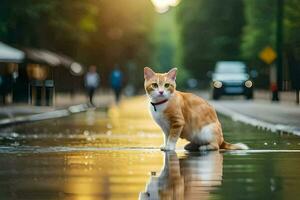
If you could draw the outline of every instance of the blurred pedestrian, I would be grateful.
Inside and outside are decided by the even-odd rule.
[[[99,86],[100,82],[100,78],[98,72],[97,74],[97,69],[95,65],[91,65],[89,68],[89,70],[85,76],[85,85],[87,92],[87,93],[89,97],[89,101],[92,106],[95,106],[93,101],[93,97],[96,90]]]
[[[120,97],[122,88],[122,83],[123,75],[121,71],[117,66],[112,72],[110,78],[110,80],[111,86],[114,92],[116,102],[118,103],[120,101]]]

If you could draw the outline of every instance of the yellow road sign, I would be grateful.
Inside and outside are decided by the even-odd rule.
[[[275,51],[270,47],[268,46],[264,48],[259,54],[260,59],[264,61],[265,63],[270,64],[276,59],[277,55]]]

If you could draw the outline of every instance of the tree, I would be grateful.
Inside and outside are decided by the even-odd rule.
[[[151,43],[149,34],[152,30],[152,24],[154,11],[151,2],[147,0],[116,0],[112,1],[94,0],[24,0],[20,1],[16,0],[2,0],[0,3],[0,36],[2,41],[21,47],[31,47],[48,49],[65,54],[86,65],[95,64],[99,67],[103,82],[105,85],[109,73],[116,64],[120,65],[125,71],[127,63],[135,63],[137,73],[142,74],[143,67],[149,63],[151,59],[152,51]],[[137,79],[140,84],[143,79],[141,75],[141,79]]]
[[[300,42],[300,11],[299,13],[300,7],[300,0],[286,0],[285,3],[285,14],[284,18],[285,40],[285,44],[298,43]]]
[[[178,24],[176,20],[176,16],[177,8],[171,8],[168,12],[161,14],[157,13],[156,15],[152,41],[153,41],[153,47],[154,51],[153,58],[153,67],[156,71],[161,72],[166,72],[174,67],[178,68],[178,74],[176,79],[177,87],[185,87],[186,81],[188,74],[185,68],[182,64],[181,53],[182,53],[181,49],[179,29]]]
[[[276,18],[276,1],[272,0],[244,0],[245,8],[245,16],[246,24],[243,30],[243,37],[241,47],[242,54],[245,59],[250,60],[257,60],[259,54],[265,47],[270,46],[275,49],[275,40]]]
[[[240,59],[239,44],[240,44],[242,28],[244,24],[243,5],[243,1],[227,0],[221,2],[217,0],[199,0],[195,1],[191,0],[186,0],[181,3],[179,10],[178,20],[181,25],[181,38],[183,49],[183,63],[192,73],[196,78],[205,79],[208,70],[211,70],[216,61],[221,60],[235,60]]]
[[[271,0],[244,0],[245,6],[245,14],[246,24],[243,30],[243,38],[241,46],[242,55],[246,59],[258,70],[260,77],[256,82],[256,86],[269,87],[269,66],[260,61],[259,54],[265,47],[270,46],[275,50],[276,30],[277,1]],[[289,80],[288,73],[288,69],[290,66],[286,64],[287,63],[288,52],[297,45],[299,46],[300,38],[300,16],[299,12],[300,6],[300,0],[284,0],[284,21],[283,28],[284,32],[283,37],[283,62],[284,64],[282,73],[284,74],[284,78],[287,82]]]

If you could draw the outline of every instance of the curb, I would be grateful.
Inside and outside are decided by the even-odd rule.
[[[234,121],[242,122],[242,123],[246,124],[269,131],[273,132],[286,133],[294,134],[295,135],[300,136],[300,129],[299,127],[291,126],[283,124],[279,124],[268,122],[244,115],[227,108],[224,107],[220,105],[210,102],[215,108],[217,112],[221,114],[231,118]]]
[[[52,111],[36,114],[11,118],[4,119],[0,120],[0,127],[2,127],[17,124],[28,122],[32,122],[44,120],[49,119],[59,118],[69,116],[76,113],[83,112],[89,109],[90,107],[86,104],[80,104],[78,105],[74,105],[67,108],[58,110]]]

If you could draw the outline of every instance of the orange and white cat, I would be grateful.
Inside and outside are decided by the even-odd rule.
[[[246,145],[241,143],[231,144],[224,141],[221,125],[218,119],[215,109],[203,99],[193,94],[181,92],[176,90],[176,76],[177,70],[175,67],[166,73],[156,73],[148,67],[144,67],[144,76],[145,80],[144,85],[147,95],[150,101],[150,110],[153,118],[163,131],[164,133],[164,144],[160,149],[166,151],[171,150],[175,150],[177,141],[179,137],[188,140],[190,143],[185,146],[185,150],[211,150],[228,149],[232,150],[243,149],[249,149]]]

